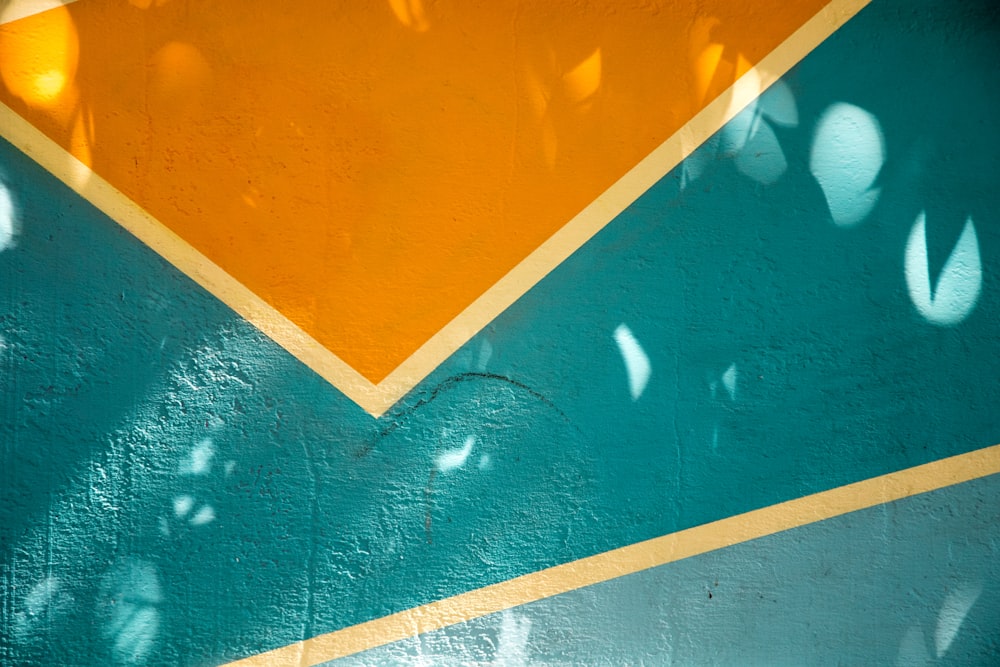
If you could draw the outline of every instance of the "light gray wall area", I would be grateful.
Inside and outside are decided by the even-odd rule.
[[[338,667],[400,664],[419,665],[885,665],[1000,665],[1000,565],[995,557],[1000,545],[1000,476],[993,476],[806,526],[550,598],[329,663]]]

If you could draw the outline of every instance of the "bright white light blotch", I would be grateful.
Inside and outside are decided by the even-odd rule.
[[[651,375],[651,364],[648,356],[644,351],[632,332],[625,324],[620,324],[614,332],[614,339],[618,346],[625,364],[630,393],[633,401],[637,400],[643,394]]]
[[[163,596],[156,569],[152,564],[138,559],[131,559],[107,574],[102,587],[105,599],[101,601],[100,608],[109,613],[103,634],[112,643],[112,656],[115,663],[127,665],[144,664],[157,639],[159,627],[159,612],[157,608]]]
[[[194,504],[194,499],[189,495],[182,495],[174,498],[173,503],[174,512],[176,517],[181,518],[188,514],[191,510]]]
[[[24,598],[21,608],[14,612],[13,634],[23,641],[29,639],[32,633],[59,620],[72,608],[73,600],[72,596],[66,591],[58,578],[54,576],[48,576],[33,586]]]
[[[963,622],[982,592],[982,585],[974,584],[965,584],[950,592],[941,607],[934,637],[936,653],[938,658],[943,657],[956,637]]]
[[[738,370],[736,364],[732,363],[722,375],[722,383],[729,396],[730,400],[735,400],[736,391],[738,376]]]
[[[844,103],[838,103],[829,107],[820,118],[813,141],[810,160],[810,170],[823,191],[833,220],[838,226],[849,227],[858,224],[870,214],[880,195],[882,189],[873,187],[885,161],[885,151],[883,135],[876,117],[859,107]]]
[[[14,218],[15,214],[13,203],[7,188],[0,182],[0,252],[12,246],[15,233],[15,222]]]
[[[215,519],[215,514],[214,510],[211,506],[207,505],[198,510],[198,511],[189,522],[193,525],[198,526],[207,524],[211,522]]]
[[[720,133],[720,151],[724,154],[734,154],[742,149],[749,139],[757,113],[757,105],[762,86],[761,78],[756,69],[752,69],[734,83],[730,93],[729,107],[726,114],[732,118],[722,129]]]
[[[922,211],[918,216],[909,236],[906,248],[904,265],[906,282],[912,302],[923,317],[932,323],[945,326],[959,323],[968,316],[976,304],[982,288],[982,269],[978,241],[972,218],[968,219],[956,244],[943,267],[935,290],[931,288],[926,240],[926,215]]]
[[[511,610],[504,610],[501,617],[501,625],[496,652],[493,664],[505,667],[519,667],[529,664],[527,647],[532,623],[531,619],[525,615],[517,613]]]
[[[468,436],[465,440],[462,448],[448,450],[438,456],[435,462],[439,471],[444,472],[459,468],[464,465],[472,451],[476,438],[473,436]]]
[[[180,466],[180,473],[185,474],[198,475],[208,473],[211,467],[211,461],[214,456],[215,450],[211,438],[205,438],[193,447],[187,460],[183,461]]]

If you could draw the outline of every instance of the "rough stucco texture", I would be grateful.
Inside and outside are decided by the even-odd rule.
[[[997,183],[1000,18],[988,3],[875,1],[377,421],[16,150],[0,141],[0,373],[4,397],[0,460],[0,663],[48,665],[217,665],[570,560],[889,472],[1000,442],[1000,278],[1000,190]],[[635,575],[355,657],[352,662],[700,664],[996,664],[998,480],[987,478]]]

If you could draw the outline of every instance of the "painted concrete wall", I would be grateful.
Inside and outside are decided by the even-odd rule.
[[[412,165],[387,148],[364,144],[352,201],[339,218],[328,194],[280,179],[309,148],[325,179],[347,174],[345,136],[389,139],[400,126],[364,115],[313,146],[322,109],[310,107],[300,135],[277,122],[298,119],[307,79],[289,78],[266,116],[205,113],[226,128],[268,119],[250,157],[171,153],[183,127],[131,127],[132,117],[161,118],[149,102],[190,102],[188,84],[234,71],[278,82],[234,37],[258,39],[270,29],[288,41],[310,3],[238,22],[233,8],[198,14],[196,3],[81,1],[0,25],[3,119],[0,134],[0,376],[3,380],[0,663],[66,665],[375,664],[803,664],[996,665],[1000,659],[1000,373],[1000,192],[997,187],[1000,15],[988,2],[842,2],[811,24],[822,4],[772,22],[767,2],[713,23],[725,5],[577,6],[525,13],[473,3],[470,17],[445,4],[389,1],[334,17],[360,27],[350,47],[425,57],[424,42],[465,21],[522,36],[528,63],[550,34],[549,115],[529,116],[531,92],[515,74],[506,116],[463,79],[451,123],[495,114],[508,153],[492,192],[461,194],[460,213],[514,238],[533,228],[532,206],[555,198],[538,216],[546,237],[592,200],[613,213],[541,270],[463,338],[446,328],[483,302],[460,299],[421,326],[448,330],[453,352],[431,334],[391,336],[392,317],[353,337],[333,325],[341,311],[330,303],[376,292],[338,283],[336,268],[280,269],[244,252],[212,250],[250,235],[259,253],[377,258],[401,291],[379,303],[450,303],[458,291],[405,293],[410,272],[397,245],[372,249],[379,236],[402,242],[415,234],[380,204],[395,190],[413,194]],[[626,57],[621,51],[665,27],[680,31],[686,47],[652,65],[663,79],[639,71],[656,42]],[[424,137],[409,147],[447,163],[485,126],[464,126],[442,154]],[[404,102],[458,80],[429,75],[412,91],[405,76],[383,82]],[[446,168],[434,196],[408,203],[408,221],[450,205]],[[272,164],[275,174],[237,191],[233,174],[248,165]],[[325,236],[278,243],[298,212]],[[448,252],[491,260],[496,254],[477,232]],[[527,245],[485,276],[516,273],[539,257]],[[801,27],[830,34],[798,57],[788,56]],[[94,99],[98,87],[110,96],[136,85],[147,107]],[[262,211],[288,216],[270,237],[252,237]],[[427,222],[413,265],[447,264],[447,256],[419,256],[436,223]],[[296,280],[315,269],[323,287],[313,299]],[[261,288],[240,260],[270,277],[292,276]],[[137,50],[111,72],[119,38]],[[411,347],[446,350],[410,366]],[[44,57],[55,33],[62,70]],[[202,223],[209,241],[183,236]],[[133,30],[102,35],[101,25]]]

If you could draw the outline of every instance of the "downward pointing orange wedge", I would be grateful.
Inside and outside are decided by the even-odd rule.
[[[671,136],[732,83],[819,11],[826,2],[728,1],[620,2],[401,2],[339,3],[305,0],[280,6],[259,0],[134,3],[85,0],[0,26],[0,99],[370,382],[376,385],[650,152]]]

